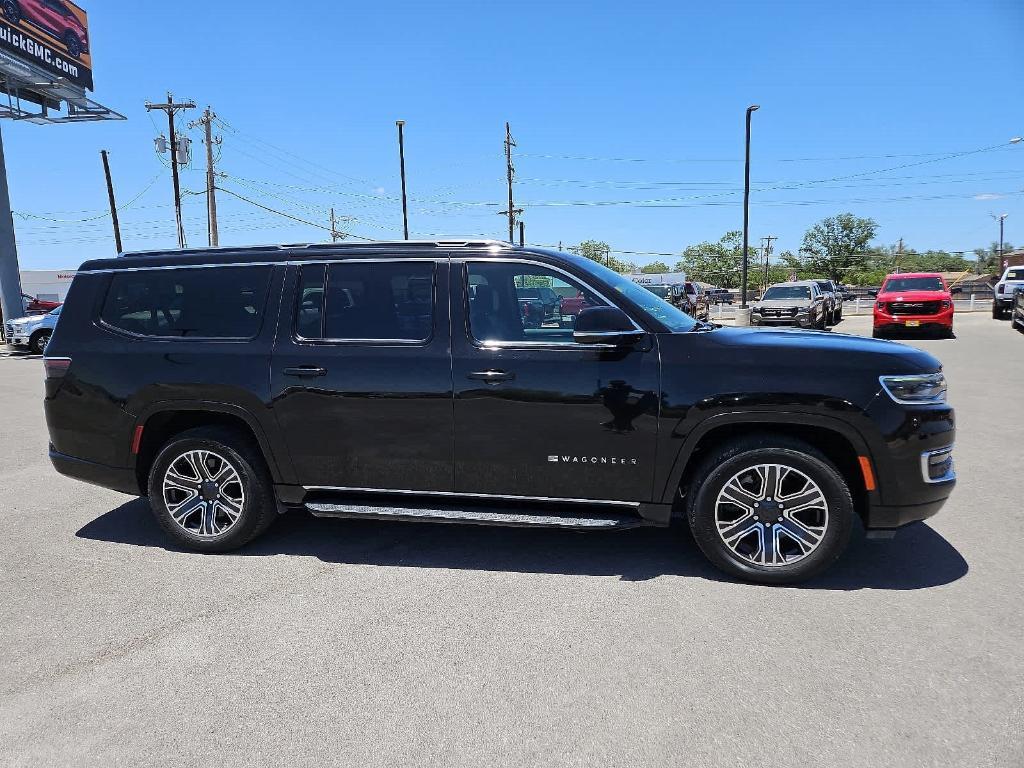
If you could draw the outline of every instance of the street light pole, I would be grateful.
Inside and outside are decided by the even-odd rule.
[[[750,105],[746,111],[745,171],[743,213],[743,246],[741,280],[741,309],[747,309],[748,252],[749,224],[750,161],[751,125],[751,113],[759,109],[759,105]]]
[[[409,235],[407,205],[406,178],[404,155],[404,127],[405,121],[401,120],[396,120],[396,124],[398,128],[398,132],[400,156],[401,181],[402,195],[403,223],[404,239],[408,241]]]
[[[1004,234],[1004,220],[1009,215],[1005,213],[998,216],[999,226],[999,237],[998,260],[996,273],[1001,274],[1003,267]]]

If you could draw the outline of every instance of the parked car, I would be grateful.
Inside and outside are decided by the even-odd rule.
[[[947,337],[953,337],[954,311],[951,292],[941,275],[936,273],[900,273],[887,276],[878,292],[871,291],[876,300],[873,306],[873,336],[877,338],[911,329],[936,331]]]
[[[1014,303],[1014,293],[1019,288],[1024,288],[1024,266],[1014,266],[1006,269],[995,286],[992,307],[992,319],[1002,319],[1011,314]]]
[[[72,11],[68,4],[62,0],[2,0],[0,4],[4,17],[15,26],[23,20],[62,43],[73,58],[78,58],[89,50],[89,42],[86,28]]]
[[[841,320],[842,312],[843,299],[841,294],[833,281],[817,279],[815,281],[819,288],[823,297],[826,315],[826,323],[830,325],[836,324]]]
[[[787,583],[820,573],[842,555],[858,515],[868,530],[891,530],[937,513],[953,489],[954,418],[939,360],[918,349],[870,339],[795,331],[719,327],[697,321],[616,272],[584,257],[486,240],[451,243],[406,242],[154,251],[86,262],[75,276],[44,359],[46,416],[51,463],[62,474],[134,495],[148,495],[156,520],[176,545],[208,552],[236,549],[263,533],[284,509],[302,508],[317,516],[605,530],[686,522],[710,562],[734,576],[766,583]],[[556,280],[593,299],[571,327],[524,328],[514,290],[525,281]],[[411,297],[412,285],[431,285],[428,315]]]
[[[708,290],[707,295],[710,303],[717,305],[720,304],[725,304],[732,305],[733,303],[732,295],[728,289],[715,287]]]
[[[1014,303],[1011,312],[1011,326],[1022,333],[1024,333],[1024,287],[1020,287],[1015,290],[1014,295]]]
[[[752,307],[750,321],[751,325],[790,325],[795,327],[825,329],[828,315],[825,299],[816,280],[808,280],[775,284],[769,287],[764,294]]]
[[[60,306],[62,302],[42,299],[23,293],[22,296],[25,315],[44,314],[53,310]]]
[[[710,315],[710,305],[703,287],[698,282],[686,281],[676,296],[678,306],[689,315],[700,320],[708,320]]]
[[[53,330],[61,313],[61,307],[59,306],[46,314],[26,316],[9,321],[5,325],[5,336],[9,345],[19,347],[28,347],[33,353],[42,354],[51,336]]]

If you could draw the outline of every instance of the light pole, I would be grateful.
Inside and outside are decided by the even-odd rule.
[[[759,105],[750,105],[746,111],[745,171],[743,213],[743,249],[741,275],[741,309],[747,309],[748,250],[749,204],[750,180],[750,150],[751,128],[751,116],[753,112],[759,109]]]
[[[403,223],[404,239],[408,241],[409,237],[407,206],[406,181],[406,177],[404,155],[404,127],[405,121],[401,120],[396,120],[396,124],[398,128],[398,132],[400,159],[402,197]]]
[[[1004,220],[1010,214],[1004,213],[997,216],[999,224],[999,235],[998,260],[996,274],[1001,274],[1003,267],[1004,234]]]

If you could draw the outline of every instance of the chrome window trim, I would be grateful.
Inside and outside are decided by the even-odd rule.
[[[942,448],[926,451],[921,454],[921,464],[922,476],[925,483],[930,484],[937,484],[951,481],[956,479],[955,464],[952,455],[954,444],[951,444]],[[929,460],[933,455],[944,453],[950,454],[950,464],[948,472],[944,475],[938,478],[932,479],[929,474]]]
[[[112,274],[127,272],[170,270],[201,269],[230,267],[265,266],[294,266],[306,264],[326,264],[344,262],[353,262],[368,263],[397,261],[402,262],[436,262],[440,260],[448,260],[448,255],[405,257],[383,257],[361,258],[356,255],[345,258],[336,258],[332,255],[324,258],[295,259],[268,261],[255,261],[212,263],[156,265],[133,267],[120,267],[77,271],[75,275]]]
[[[328,269],[333,264],[354,262],[367,263],[388,263],[429,262],[435,265],[431,273],[432,303],[430,335],[425,339],[365,339],[343,338],[310,338],[299,335],[296,330],[297,311],[293,310],[291,335],[294,343],[313,345],[385,346],[428,347],[436,337],[434,325],[437,318],[437,258],[393,258],[316,260],[288,262],[289,265],[298,267],[323,264],[325,268],[324,275],[324,313],[326,309],[326,294],[328,282]],[[295,301],[298,302],[298,284],[296,282]]]
[[[516,348],[520,347],[533,348],[544,347],[556,349],[614,349],[617,345],[609,344],[584,344],[574,341],[537,341],[479,340],[473,335],[469,312],[468,268],[471,263],[507,263],[536,265],[559,273],[578,283],[605,301],[607,305],[619,309],[627,316],[634,327],[634,331],[643,334],[648,333],[639,326],[631,314],[588,283],[570,272],[559,267],[538,260],[510,257],[488,258],[478,258],[470,256],[454,260],[463,265],[462,285],[464,296],[464,307],[467,337],[471,344],[479,348]]]
[[[482,499],[494,499],[514,501],[556,502],[561,503],[638,508],[641,503],[637,502],[597,499],[588,499],[553,497],[478,493],[401,489],[313,485],[301,487],[307,491],[335,491],[389,495],[412,495],[435,496],[451,498]]]

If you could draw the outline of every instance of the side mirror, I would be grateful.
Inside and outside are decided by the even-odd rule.
[[[604,344],[627,345],[639,341],[643,334],[623,311],[616,307],[601,306],[585,308],[578,313],[573,334],[575,342],[583,344]]]
[[[953,286],[950,290],[951,295],[952,294],[961,294],[963,289],[962,290],[962,286]]]

